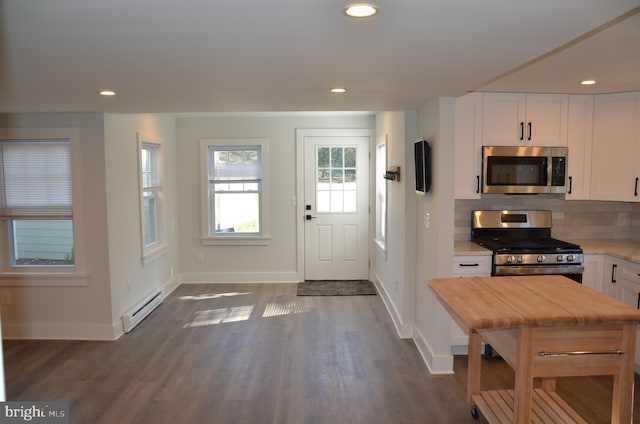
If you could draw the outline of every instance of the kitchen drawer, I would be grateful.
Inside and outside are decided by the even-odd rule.
[[[491,256],[487,255],[482,256],[455,256],[453,263],[453,276],[468,276],[472,275],[477,276],[487,276],[491,274]]]

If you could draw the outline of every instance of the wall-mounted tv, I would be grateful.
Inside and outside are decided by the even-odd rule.
[[[431,146],[425,139],[414,142],[415,175],[415,190],[417,194],[424,194],[430,190],[431,184]]]

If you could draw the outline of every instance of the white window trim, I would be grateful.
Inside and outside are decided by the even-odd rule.
[[[387,168],[388,157],[387,144],[387,134],[378,137],[376,145],[376,161],[375,163],[376,175],[374,179],[376,185],[375,192],[376,221],[375,224],[375,234],[374,241],[378,249],[386,256],[387,252],[387,237],[386,233],[388,229],[387,223],[388,215],[388,198],[387,181],[385,180],[380,181],[380,175],[377,175],[382,171],[378,169],[378,150],[382,147],[385,151],[385,163],[382,165],[385,171]],[[379,222],[378,209],[378,185],[381,181],[385,186],[385,203],[383,206],[385,210],[385,222]],[[379,238],[380,233],[378,225],[384,225],[385,231],[385,238]]]
[[[82,161],[79,132],[79,128],[0,128],[0,139],[23,140],[48,139],[62,139],[69,140],[71,156],[72,188],[73,203],[74,265],[56,268],[50,267],[19,267],[11,266],[9,255],[9,242],[7,221],[0,223],[0,236],[6,253],[0,259],[2,266],[0,273],[0,287],[9,286],[87,286],[89,276],[86,270],[85,239],[82,206]]]
[[[267,138],[209,138],[200,140],[201,182],[201,245],[269,245],[271,240],[269,218],[269,154]],[[261,190],[260,221],[261,235],[244,235],[240,233],[216,235],[212,235],[210,226],[208,174],[208,147],[241,147],[244,146],[261,146]]]
[[[152,262],[164,256],[168,253],[168,243],[166,242],[165,225],[166,214],[164,196],[162,189],[164,186],[164,152],[162,139],[151,135],[137,133],[139,194],[140,236],[140,258],[142,266]],[[146,246],[145,240],[144,195],[141,158],[143,145],[154,145],[158,147],[156,153],[156,160],[158,185],[160,189],[156,205],[157,210],[156,223],[156,242],[150,246]]]

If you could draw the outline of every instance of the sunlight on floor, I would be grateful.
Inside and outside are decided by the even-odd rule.
[[[230,297],[248,295],[253,293],[249,292],[242,293],[236,292],[229,292],[231,293],[204,294],[192,296],[182,296],[178,298],[181,300],[201,300],[214,299],[226,297]]]
[[[254,309],[254,305],[250,305],[246,306],[242,306],[200,311],[196,312],[196,318],[190,323],[185,324],[183,328],[195,327],[225,323],[244,321],[249,319]]]
[[[293,301],[282,304],[278,303],[269,303],[265,308],[265,310],[262,316],[263,318],[279,316],[301,313],[305,313],[310,311],[310,308],[301,302],[296,301]]]

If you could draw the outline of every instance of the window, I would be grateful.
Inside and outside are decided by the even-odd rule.
[[[143,143],[141,150],[141,159],[143,203],[143,217],[144,243],[145,247],[149,247],[157,243],[158,239],[157,234],[157,209],[158,197],[160,190],[158,178],[157,152],[159,146],[146,143]]]
[[[215,139],[202,141],[204,187],[203,200],[203,240],[206,244],[221,241],[242,240],[260,244],[258,241],[268,239],[268,223],[266,209],[266,184],[267,176],[264,157],[268,153],[266,139]]]
[[[0,154],[2,158],[0,165],[0,203],[2,219],[6,219],[9,242],[9,259],[11,267],[57,267],[74,265],[74,252],[73,245],[71,163],[69,141],[49,140],[1,140],[0,145]]]
[[[163,233],[164,211],[162,184],[162,155],[161,144],[153,142],[142,141],[139,135],[139,146],[140,192],[141,244],[142,248],[141,257],[142,263],[158,256],[166,246]]]
[[[376,236],[375,240],[377,245],[384,251],[386,248],[386,239],[387,191],[387,182],[384,176],[387,167],[386,148],[386,136],[382,136],[378,140],[376,151],[376,209]]]

